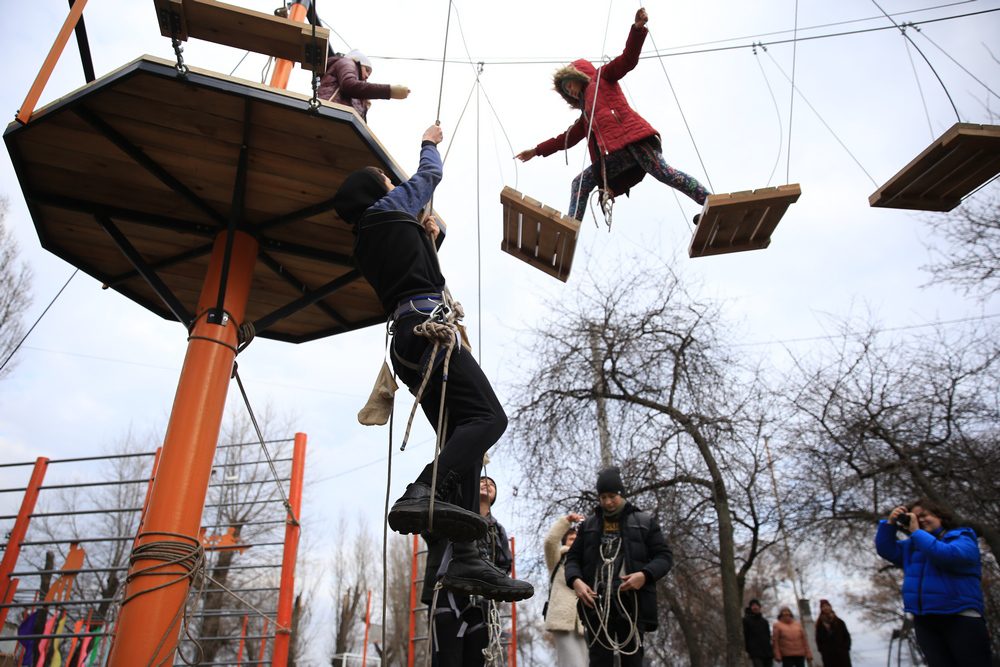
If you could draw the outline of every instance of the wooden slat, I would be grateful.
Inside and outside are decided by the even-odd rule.
[[[317,26],[313,35],[313,27],[299,22],[213,0],[154,0],[161,34],[185,41],[190,38],[202,39],[239,49],[252,51],[299,63],[305,68],[320,72],[324,71],[328,46],[329,30]]]
[[[709,196],[701,215],[689,248],[689,257],[695,257],[768,248],[771,234],[790,205],[798,200],[802,190],[797,183],[775,187]]]
[[[870,206],[946,212],[958,206],[963,198],[1000,173],[1000,126],[958,123],[953,126],[869,197]]]
[[[569,275],[580,225],[579,221],[568,217],[509,187],[505,187],[501,193],[501,202],[503,206],[503,239],[501,245],[502,250],[565,282]]]

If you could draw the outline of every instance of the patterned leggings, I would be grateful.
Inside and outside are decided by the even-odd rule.
[[[699,204],[703,205],[710,192],[694,178],[672,167],[666,163],[662,153],[655,143],[648,141],[641,141],[604,156],[607,177],[611,179],[631,167],[637,165],[658,180],[678,190]],[[600,169],[588,167],[574,178],[572,183],[570,207],[568,215],[579,220],[583,219],[590,192],[600,184],[594,173]]]

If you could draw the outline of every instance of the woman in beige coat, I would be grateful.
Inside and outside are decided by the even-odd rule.
[[[545,617],[545,629],[551,633],[556,650],[556,667],[586,667],[588,663],[588,652],[582,625],[577,614],[577,595],[566,583],[564,572],[564,557],[576,537],[576,530],[572,524],[585,520],[583,515],[572,513],[557,519],[549,530],[544,543],[545,558],[551,582]]]

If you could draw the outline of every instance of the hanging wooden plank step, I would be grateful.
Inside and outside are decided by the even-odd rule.
[[[503,222],[504,234],[500,249],[566,283],[569,275],[581,223],[509,187],[503,187],[500,197],[503,208]]]
[[[689,257],[696,257],[767,248],[770,243],[770,236],[789,206],[798,200],[801,190],[799,183],[726,194],[709,195],[689,247]]]
[[[869,197],[871,207],[879,207],[946,212],[958,206],[963,198],[1000,173],[1000,126],[957,123]]]
[[[325,70],[329,30],[317,26],[314,37],[311,25],[213,0],[153,0],[162,35],[186,41],[190,38],[202,39],[239,49],[265,54],[301,64],[303,68],[321,73]]]

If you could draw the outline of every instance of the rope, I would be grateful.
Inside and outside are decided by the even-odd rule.
[[[487,627],[488,637],[488,644],[482,651],[484,658],[484,663],[485,667],[502,667],[504,664],[504,648],[501,640],[502,636],[502,624],[499,607],[495,600],[489,600],[488,602],[485,622]]]
[[[592,646],[596,643],[615,654],[632,655],[638,652],[642,645],[637,626],[638,610],[637,596],[634,591],[629,597],[632,602],[633,613],[629,613],[623,600],[620,587],[615,588],[615,563],[621,551],[621,538],[616,538],[611,544],[605,543],[600,544],[600,556],[602,561],[597,572],[596,582],[598,587],[604,583],[604,594],[596,597],[594,610],[597,617],[598,627],[594,628],[590,620],[590,614],[584,613],[583,618],[592,639],[588,645]],[[626,620],[629,627],[629,632],[624,640],[611,637],[608,621],[615,600]],[[630,651],[627,647],[634,641],[635,645]],[[615,592],[611,593],[613,587]]]
[[[773,103],[778,123],[778,127],[779,145],[774,164],[768,179],[766,183],[766,187],[770,187],[772,181],[780,160],[780,156],[783,148],[783,131],[780,111],[775,94],[761,62],[757,50],[757,46],[766,51],[766,46],[762,44],[758,45],[754,44],[753,53],[756,62],[761,73]]]
[[[386,647],[386,626],[388,578],[387,574],[388,550],[388,523],[387,519],[390,506],[390,501],[392,470],[392,449],[394,420],[395,412],[394,408],[395,404],[393,399],[393,409],[390,410],[389,417],[387,460],[387,470],[385,499],[383,519],[382,568],[382,618],[381,637],[382,647]],[[387,326],[384,344],[388,349],[389,341],[389,330]]]
[[[926,99],[911,51],[909,41],[904,39],[903,43],[904,45],[906,54],[908,58],[921,101],[927,124],[930,138],[933,142],[934,136],[934,131]],[[905,26],[900,29],[905,30]]]
[[[947,98],[953,109],[958,123],[962,121],[956,105],[943,81],[927,57],[923,52],[909,36],[903,28],[878,4],[877,0],[872,0],[873,3],[879,10],[901,33],[906,40],[914,47],[924,60],[940,84]]]
[[[1000,98],[1000,94],[995,91],[987,84],[976,76],[959,62],[954,57],[935,42],[923,32],[918,24],[912,22],[908,22],[901,25],[912,27],[923,37],[940,51],[958,67],[980,85],[993,96]]]
[[[26,340],[34,330],[55,302],[63,292],[75,276],[80,271],[76,268],[29,329],[19,341],[0,366],[0,372],[4,369]]]
[[[283,504],[288,514],[288,520],[291,525],[299,525],[299,521],[281,484],[280,479],[273,460],[268,449],[244,387],[238,372],[238,366],[234,361],[233,370],[233,377],[235,378],[260,444],[263,451]]]
[[[439,86],[439,90],[435,123],[440,126],[440,115],[442,102],[444,78],[447,55],[448,40],[450,29],[450,23],[452,4],[451,0],[448,0],[448,12],[446,22],[446,28],[441,65],[441,72]]]
[[[798,0],[796,0],[794,14],[793,46],[792,69],[790,95],[789,118],[789,135],[788,149],[786,153],[786,183],[790,183],[790,160],[792,149],[792,134],[793,116],[795,92],[795,79],[797,56],[798,6],[799,8]]]

